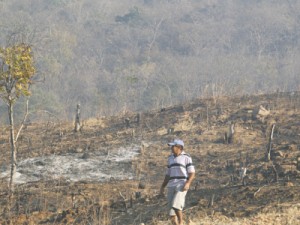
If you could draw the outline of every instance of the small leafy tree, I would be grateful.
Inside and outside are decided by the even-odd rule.
[[[29,88],[32,82],[32,78],[35,73],[35,69],[34,64],[32,51],[30,46],[26,44],[22,43],[21,44],[17,44],[3,48],[0,47],[0,96],[3,101],[7,104],[8,108],[8,113],[10,128],[10,136],[11,158],[11,169],[9,186],[11,191],[13,191],[13,182],[16,171],[17,163],[17,154],[16,143],[21,130],[22,126],[16,136],[15,134],[14,117],[14,112],[13,108],[15,103],[21,96],[25,96],[25,97],[30,95]],[[28,101],[27,106],[28,108]]]

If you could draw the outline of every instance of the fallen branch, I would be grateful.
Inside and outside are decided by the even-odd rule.
[[[263,185],[263,186],[258,189],[258,190],[253,193],[253,194],[254,199],[256,195],[259,191],[260,192],[263,187],[267,186],[268,185]]]
[[[126,200],[126,199],[122,194],[120,191],[119,194],[122,198],[125,202]]]

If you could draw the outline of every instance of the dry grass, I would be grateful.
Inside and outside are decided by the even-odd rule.
[[[260,213],[254,216],[243,218],[232,218],[221,215],[208,216],[202,217],[197,215],[193,218],[186,222],[186,225],[280,225],[293,225],[300,224],[300,205],[295,206],[291,206],[284,209],[280,209],[265,213]],[[154,220],[152,225],[171,225],[171,221],[162,221]]]
[[[231,218],[221,215],[211,216],[207,216],[203,218],[196,217],[189,222],[188,225],[230,225],[279,225],[277,224],[286,225],[291,225],[300,224],[300,206],[291,206],[284,209],[278,209],[270,212],[264,213],[260,213],[254,216],[243,218]]]

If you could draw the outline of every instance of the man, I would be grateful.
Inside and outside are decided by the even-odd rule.
[[[190,155],[186,154],[183,150],[184,146],[184,141],[177,139],[167,145],[171,146],[172,154],[168,158],[168,165],[165,178],[161,186],[160,195],[164,196],[164,189],[167,185],[168,189],[168,197],[169,209],[170,209],[169,213],[171,220],[174,225],[183,225],[183,215],[182,211],[185,203],[186,194],[190,187],[192,182],[195,177],[195,170]]]

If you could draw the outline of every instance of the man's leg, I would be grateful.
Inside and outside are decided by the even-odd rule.
[[[170,211],[169,215],[173,225],[183,225],[183,215],[182,211],[184,206],[185,200],[185,198],[187,191],[181,191],[182,189],[183,188],[179,186],[174,188],[174,187],[168,189],[168,199],[170,210]]]
[[[178,225],[176,213],[174,209],[172,207],[173,199],[176,192],[176,188],[174,187],[169,187],[168,190],[168,205],[170,210],[169,213],[170,219],[172,224],[174,225]]]
[[[174,196],[172,204],[172,209],[174,214],[175,213],[177,221],[176,225],[183,225],[183,210],[182,212],[185,202],[185,198],[187,191],[177,191]]]
[[[178,223],[176,224],[180,225],[183,225],[183,214],[181,210],[175,210],[176,215]]]
[[[178,221],[177,218],[177,217],[175,214],[174,216],[170,216],[170,219],[173,225],[179,225],[177,221]]]

